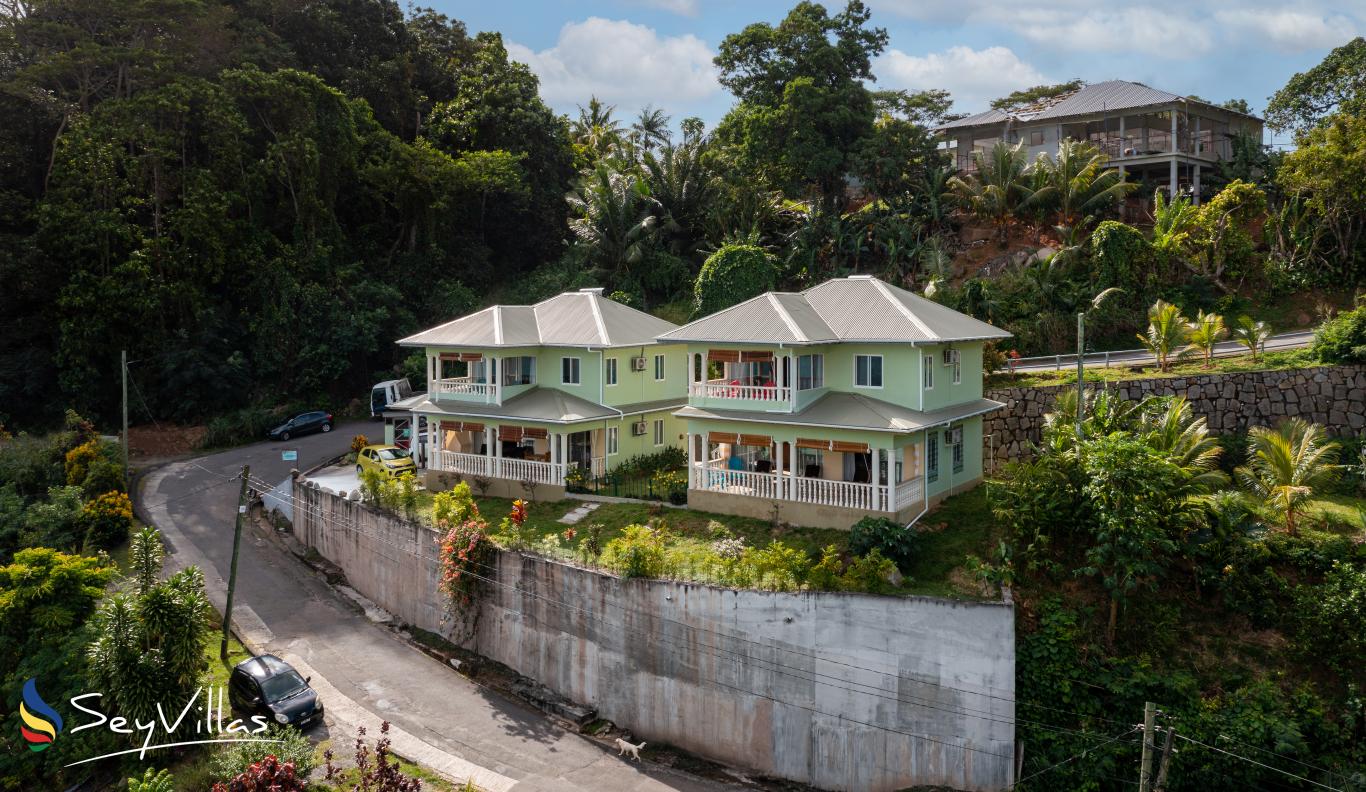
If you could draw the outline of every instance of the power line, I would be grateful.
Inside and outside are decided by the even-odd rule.
[[[1224,754],[1231,757],[1281,774],[1293,779],[1301,781],[1334,792],[1343,792],[1343,790],[1320,783],[1275,767],[1196,740],[1178,733],[1174,736],[1190,743]]]
[[[1107,740],[1099,745],[1092,746],[1057,763],[1017,780],[1006,788],[1011,789],[1029,780],[1037,777],[1085,756],[1090,752],[1099,750],[1111,744],[1119,741],[1131,734],[1140,731],[1141,727],[1135,726],[1128,731]]]

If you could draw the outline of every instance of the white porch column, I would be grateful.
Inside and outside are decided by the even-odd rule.
[[[494,358],[495,364],[492,368],[494,369],[495,399],[495,403],[501,405],[502,401],[502,382],[504,378],[502,368],[504,358]]]
[[[880,466],[882,449],[878,448],[873,448],[870,457],[871,466],[870,477],[870,482],[872,494],[871,499],[871,506],[873,511],[887,511],[882,501],[882,488],[879,482]]]
[[[1193,193],[1193,205],[1200,206],[1201,180],[1201,167],[1198,163],[1193,166],[1193,181],[1192,185]]]
[[[783,463],[783,443],[780,439],[775,441],[774,468],[776,477],[775,488],[776,497],[780,499],[787,499],[787,494],[786,490],[787,482],[787,477],[785,474],[785,467]]]
[[[485,428],[485,467],[486,475],[493,476],[495,471],[495,463],[494,459],[497,446],[496,437],[496,429],[492,424]]]
[[[1169,199],[1174,200],[1178,193],[1178,165],[1176,156],[1172,154],[1169,167]]]
[[[438,431],[439,421],[433,417],[429,416],[427,420],[427,443],[428,451],[427,456],[429,469],[441,469],[441,462],[439,441],[440,437]]]
[[[796,412],[797,396],[797,391],[796,382],[798,378],[797,373],[797,356],[790,351],[787,358],[788,361],[786,383],[789,390],[789,412]]]
[[[886,475],[886,484],[879,484],[883,491],[885,510],[895,512],[897,507],[894,497],[895,485],[895,467],[893,461],[893,448],[883,448],[881,452],[881,458],[879,467],[881,471],[885,465]]]

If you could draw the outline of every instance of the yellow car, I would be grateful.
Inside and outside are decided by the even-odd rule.
[[[406,473],[415,475],[416,467],[409,451],[391,445],[371,445],[365,447],[358,453],[356,471],[358,476],[366,468],[378,470],[392,477],[396,477]]]

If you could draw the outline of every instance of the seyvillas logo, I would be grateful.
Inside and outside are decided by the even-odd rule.
[[[21,720],[21,734],[33,752],[43,751],[52,744],[56,737],[63,729],[63,720],[59,713],[44,701],[37,691],[35,679],[30,677],[25,683],[22,689],[22,698],[19,709]]]

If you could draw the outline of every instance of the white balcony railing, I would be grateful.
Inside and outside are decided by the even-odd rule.
[[[689,396],[706,398],[785,402],[789,400],[791,391],[789,387],[758,385],[743,385],[724,380],[713,380],[705,382],[689,384]]]
[[[440,395],[474,396],[489,402],[496,397],[496,384],[475,381],[468,377],[437,379],[435,392]]]
[[[893,497],[894,505],[894,510],[899,510],[923,500],[923,481],[919,478],[913,478],[896,484]]]
[[[564,484],[564,465],[530,460],[492,457],[442,450],[435,457],[436,469],[463,475],[507,479],[518,481],[532,480],[538,483],[560,485]]]
[[[801,477],[794,477],[791,500],[800,502],[859,509],[872,510],[874,501],[874,487],[870,484]]]

